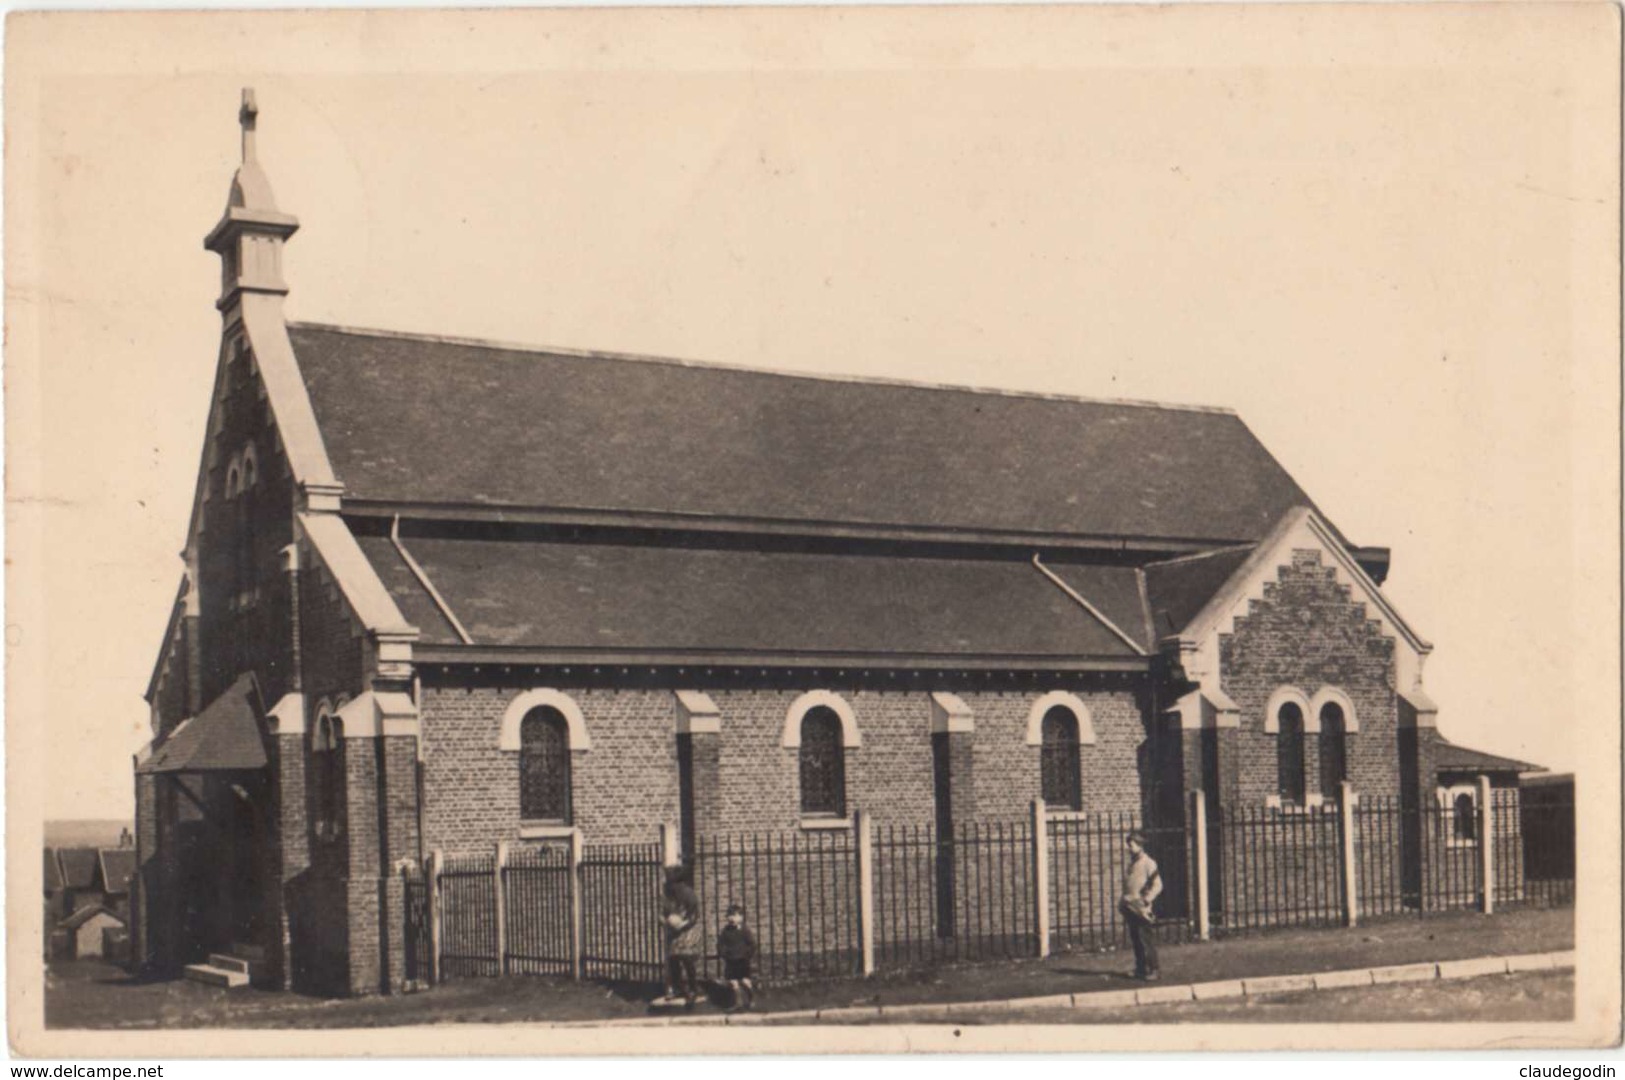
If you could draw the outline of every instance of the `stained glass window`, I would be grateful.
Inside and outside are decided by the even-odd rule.
[[[1079,731],[1077,719],[1069,709],[1058,705],[1047,712],[1042,720],[1041,769],[1041,791],[1044,801],[1051,807],[1073,810],[1081,810]]]
[[[559,821],[568,823],[571,819],[571,767],[568,725],[563,715],[556,709],[544,706],[531,710],[521,722],[520,774],[521,819],[533,821]]]
[[[1295,703],[1287,702],[1280,706],[1278,714],[1279,726],[1277,748],[1278,786],[1281,803],[1302,806],[1305,800],[1304,735],[1303,711]]]
[[[830,708],[818,707],[809,711],[802,719],[799,757],[800,773],[801,810],[804,815],[831,815],[839,817],[845,815],[844,754],[841,720]]]

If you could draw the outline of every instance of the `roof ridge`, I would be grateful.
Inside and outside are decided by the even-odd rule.
[[[1213,557],[1219,555],[1249,550],[1258,546],[1254,541],[1223,546],[1205,551],[1145,562],[1140,567],[1166,566],[1172,564]]]
[[[291,330],[312,330],[354,335],[446,344],[571,358],[612,360],[706,370],[716,370],[812,381],[885,386],[1081,404],[1117,406],[1222,415],[1240,417],[1232,407],[1162,402],[1140,399],[1096,397],[904,379],[894,377],[790,371],[716,361],[695,360],[604,350],[581,349],[486,339],[289,320],[286,325]]]

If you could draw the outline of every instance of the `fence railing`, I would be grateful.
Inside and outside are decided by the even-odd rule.
[[[582,970],[585,977],[626,981],[653,981],[661,977],[663,943],[658,922],[663,871],[662,853],[660,844],[628,844],[620,845],[585,845],[578,871],[582,916]]]
[[[731,903],[740,903],[759,946],[755,975],[765,983],[861,974],[861,949],[857,841],[852,829],[841,829],[800,834],[769,833],[698,840],[692,861],[694,885],[703,915],[714,929]],[[708,955],[704,964],[708,975],[720,977],[720,961]]]
[[[1220,886],[1215,899],[1212,922],[1220,929],[1235,931],[1266,927],[1343,925],[1347,920],[1346,874],[1358,871],[1344,866],[1342,816],[1337,802],[1287,811],[1265,808],[1239,808],[1223,810],[1209,826],[1218,841]]]
[[[1494,791],[1483,781],[1471,806],[1357,796],[1346,785],[1334,800],[1316,808],[1210,808],[1201,792],[1193,792],[1180,820],[1147,824],[1135,813],[1050,814],[1039,800],[1023,821],[875,826],[864,813],[828,829],[698,839],[688,862],[710,940],[730,903],[739,903],[758,941],[757,974],[765,983],[835,978],[947,963],[1048,956],[1056,949],[1106,950],[1123,946],[1126,936],[1119,908],[1127,832],[1140,830],[1165,882],[1157,907],[1160,938],[1175,941],[1278,927],[1351,925],[1364,918],[1573,901],[1573,805],[1521,803],[1516,790]],[[533,846],[498,845],[492,853],[431,857],[425,872],[408,872],[405,884],[407,978],[533,973],[647,982],[662,976],[665,931],[659,919],[664,868],[679,862],[677,829],[665,824],[657,844],[584,845],[579,836]],[[708,955],[705,974],[720,976],[720,961]]]

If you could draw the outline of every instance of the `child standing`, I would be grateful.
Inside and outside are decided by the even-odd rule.
[[[727,907],[726,922],[719,935],[717,949],[724,966],[724,976],[733,994],[733,1011],[749,1011],[753,999],[752,962],[757,950],[756,939],[744,923],[745,913],[742,905],[736,902]]]
[[[698,997],[697,968],[702,946],[702,934],[698,899],[690,882],[690,875],[686,866],[667,867],[665,886],[661,906],[661,920],[666,933],[667,951],[667,1001],[682,995],[689,1010],[693,1009]]]

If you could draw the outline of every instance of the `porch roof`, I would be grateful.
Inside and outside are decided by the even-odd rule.
[[[179,726],[138,770],[145,773],[166,773],[251,770],[265,767],[267,760],[259,724],[260,707],[257,683],[252,674],[244,674],[227,690],[212,701],[195,717]]]
[[[1452,743],[1441,737],[1434,753],[1434,766],[1437,773],[1473,772],[1480,773],[1505,772],[1521,773],[1542,771],[1542,767]]]

